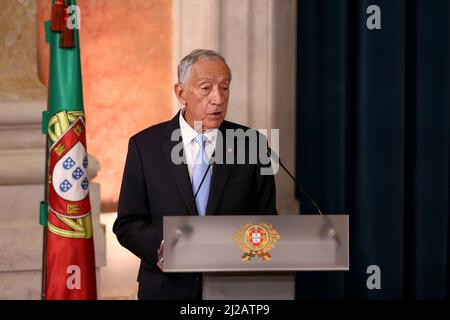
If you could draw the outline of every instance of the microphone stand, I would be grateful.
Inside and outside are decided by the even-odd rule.
[[[321,236],[327,235],[335,240],[339,247],[341,246],[341,241],[339,235],[336,230],[330,218],[322,213],[322,211],[319,206],[312,198],[303,188],[297,180],[292,174],[285,166],[278,155],[268,146],[267,154],[269,157],[273,157],[275,161],[279,164],[288,175],[297,187],[299,191],[307,197],[310,202],[311,202],[318,212],[319,216],[321,216],[324,222],[320,232]]]

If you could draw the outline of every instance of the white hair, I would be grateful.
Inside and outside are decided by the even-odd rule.
[[[182,84],[186,84],[190,77],[191,73],[192,67],[196,61],[203,58],[210,59],[218,59],[222,60],[226,64],[227,64],[223,56],[217,52],[213,50],[195,49],[183,58],[180,62],[177,69],[178,79],[178,83]],[[231,69],[230,71],[230,78],[231,76]],[[228,65],[226,66],[230,69]]]

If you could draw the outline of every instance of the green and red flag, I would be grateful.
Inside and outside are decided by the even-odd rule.
[[[41,204],[41,223],[44,227],[43,288],[42,297],[49,300],[58,299],[96,299],[96,274],[90,199],[89,194],[88,159],[86,148],[86,136],[85,117],[83,103],[79,40],[77,25],[67,23],[70,18],[77,22],[75,0],[52,0],[52,20],[45,23],[46,33],[46,40],[50,45],[50,64],[48,94],[48,109],[43,115],[43,131],[47,134],[46,193],[46,201]]]

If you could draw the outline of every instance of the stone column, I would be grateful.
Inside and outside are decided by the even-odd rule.
[[[257,129],[280,129],[280,154],[286,166],[294,173],[295,161],[295,132],[296,104],[295,100],[296,52],[296,0],[174,0],[174,70],[180,59],[195,48],[206,48],[220,51],[226,58],[233,72],[233,79],[231,87],[231,96],[227,116],[228,120],[244,124]],[[276,176],[277,188],[277,204],[280,214],[297,214],[298,204],[294,194],[294,184],[281,168]],[[174,110],[178,110],[178,104],[174,99]],[[176,72],[174,71],[174,82],[176,81]]]

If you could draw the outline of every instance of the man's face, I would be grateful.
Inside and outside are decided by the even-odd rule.
[[[175,91],[180,103],[186,106],[185,118],[189,125],[194,128],[194,121],[201,121],[203,130],[218,128],[224,120],[227,110],[231,77],[230,71],[227,65],[220,59],[209,59],[206,58],[197,60],[192,66],[190,78],[185,85],[175,84]]]

